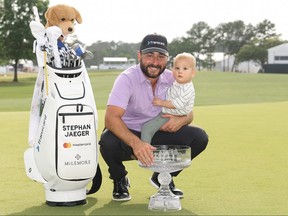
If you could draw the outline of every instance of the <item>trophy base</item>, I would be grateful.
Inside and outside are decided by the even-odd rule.
[[[162,196],[157,194],[152,196],[151,195],[148,207],[149,210],[156,211],[178,211],[182,209],[179,197],[175,196]]]

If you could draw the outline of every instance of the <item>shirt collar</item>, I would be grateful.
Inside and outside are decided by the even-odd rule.
[[[187,86],[191,85],[191,82],[190,82],[183,84],[179,83],[175,80],[173,83],[173,85],[178,86]]]

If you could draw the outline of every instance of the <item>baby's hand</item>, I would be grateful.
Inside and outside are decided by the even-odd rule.
[[[157,106],[161,106],[161,99],[155,97],[155,99],[154,97],[152,104],[153,102],[153,105]]]

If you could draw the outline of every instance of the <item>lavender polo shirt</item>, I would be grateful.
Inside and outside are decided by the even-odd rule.
[[[160,76],[157,82],[155,91],[155,95],[153,95],[152,86],[149,80],[145,77],[140,68],[139,64],[129,68],[121,73],[116,79],[113,87],[110,93],[108,100],[107,105],[112,105],[117,106],[123,108],[125,112],[122,119],[129,129],[141,131],[142,125],[149,120],[157,116],[161,111],[161,107],[152,105],[153,97],[157,97],[163,100],[165,99],[165,95],[168,88],[173,82],[174,78],[171,71],[166,69]]]

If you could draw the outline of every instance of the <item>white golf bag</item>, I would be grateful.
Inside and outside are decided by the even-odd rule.
[[[46,199],[46,204],[54,206],[71,206],[86,203],[86,194],[94,193],[100,188],[102,180],[100,168],[98,165],[98,150],[96,130],[98,117],[92,89],[89,78],[83,60],[80,58],[71,59],[71,64],[67,67],[63,67],[63,63],[68,61],[62,56],[58,56],[62,63],[57,67],[52,62],[55,55],[59,55],[59,53],[55,53],[55,49],[48,48],[55,45],[49,37],[49,29],[45,29],[43,25],[39,22],[31,21],[30,26],[31,30],[36,39],[34,50],[36,53],[39,69],[39,71],[34,90],[30,114],[29,133],[29,141],[30,147],[24,152],[24,159],[27,176],[32,179],[44,184]],[[87,185],[93,180],[93,184],[90,191],[86,189]]]

